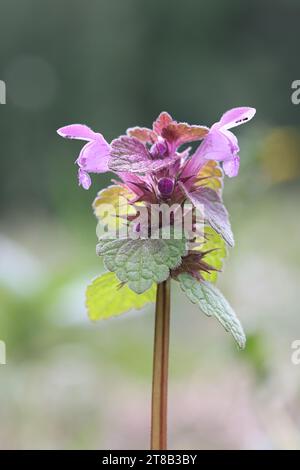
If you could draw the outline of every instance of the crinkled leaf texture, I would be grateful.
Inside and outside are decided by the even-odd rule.
[[[161,134],[166,140],[170,142],[175,141],[177,146],[179,146],[185,143],[200,140],[205,137],[208,133],[209,129],[207,127],[195,125],[190,125],[186,123],[177,123],[173,122],[168,125],[162,129]]]
[[[111,239],[101,238],[97,246],[97,254],[104,257],[104,264],[109,271],[113,271],[121,282],[128,283],[128,287],[138,294],[141,294],[151,287],[153,282],[158,283],[165,281],[169,276],[170,270],[176,268],[181,262],[182,256],[186,255],[186,243],[185,239],[141,239],[134,240],[130,239]]]
[[[148,290],[142,294],[139,295],[134,292],[126,285],[120,286],[120,282],[114,273],[109,272],[101,275],[94,279],[91,284],[87,287],[86,294],[86,302],[89,318],[93,320],[107,319],[113,316],[117,316],[128,311],[134,309],[134,310],[141,309],[146,303],[155,302],[156,290],[156,286],[154,285]]]
[[[182,289],[190,300],[199,306],[202,311],[207,315],[216,317],[226,330],[230,332],[241,349],[245,347],[246,339],[242,326],[231,306],[218,289],[213,285],[207,282],[200,282],[189,274],[185,273],[178,276],[178,280]]]
[[[223,203],[221,196],[214,190],[208,187],[199,187],[194,191],[190,192],[185,189],[183,184],[182,186],[187,196],[194,206],[200,210],[204,209],[204,217],[208,224],[218,233],[222,236],[228,245],[234,246],[234,240],[229,219],[228,213]]]
[[[176,160],[180,158],[180,154],[167,156],[159,159],[152,159],[151,154],[144,144],[134,137],[124,136],[114,140],[111,145],[110,159],[108,165],[111,170],[117,172],[125,172],[146,174],[161,170],[162,169],[173,164]]]

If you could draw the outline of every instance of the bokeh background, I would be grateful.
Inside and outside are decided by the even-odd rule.
[[[87,319],[83,297],[87,282],[103,269],[95,253],[96,223],[90,206],[98,190],[108,183],[112,175],[95,175],[90,192],[77,187],[74,160],[82,144],[64,141],[56,135],[56,129],[68,123],[83,122],[102,132],[109,141],[134,124],[149,126],[161,110],[167,110],[178,120],[210,125],[231,107],[244,105],[257,107],[256,120],[236,130],[242,148],[240,177],[225,182],[225,203],[229,207],[236,242],[218,284],[236,309],[249,337],[246,351],[238,352],[232,340],[213,319],[206,318],[173,287],[170,371],[169,444],[172,449],[300,449],[300,367],[291,362],[291,343],[300,337],[299,299],[300,259],[299,181],[300,177],[300,107],[291,103],[291,83],[299,77],[299,0],[204,1],[132,0],[0,0],[0,79],[7,83],[7,104],[0,106],[0,147],[1,169],[0,202],[0,339],[7,343],[7,365],[0,365],[0,447],[4,449],[132,449],[148,447],[154,307],[95,324]]]

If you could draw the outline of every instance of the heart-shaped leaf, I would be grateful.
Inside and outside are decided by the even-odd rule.
[[[87,287],[86,294],[86,302],[89,318],[92,320],[106,319],[115,316],[119,315],[133,309],[135,310],[140,309],[146,304],[150,302],[155,302],[156,290],[156,286],[154,285],[148,290],[142,294],[138,295],[125,285],[122,286],[114,273],[109,272],[101,275],[92,281],[92,283]]]
[[[158,283],[162,282],[169,277],[170,270],[180,265],[182,257],[186,254],[186,243],[185,239],[139,239],[135,240],[131,239],[114,239],[116,240],[102,238],[97,246],[97,255],[103,256],[105,265],[108,270],[113,271],[121,282],[127,283],[132,290],[139,294],[144,292],[151,287],[153,282]]]

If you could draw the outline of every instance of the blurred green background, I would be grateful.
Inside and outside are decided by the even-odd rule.
[[[251,123],[235,130],[241,145],[241,169],[238,178],[225,181],[225,203],[229,207],[236,242],[218,284],[234,306],[248,334],[247,350],[238,353],[232,340],[214,320],[205,317],[173,287],[169,409],[169,444],[172,449],[300,449],[300,366],[291,364],[292,342],[300,337],[298,297],[300,276],[300,221],[299,217],[300,177],[300,106],[291,104],[291,83],[299,77],[299,0],[204,1],[136,0],[0,0],[0,79],[7,83],[7,105],[0,105],[0,144],[1,166],[0,205],[0,339],[7,343],[7,365],[0,365],[0,449],[125,449],[148,448],[154,307],[93,325],[87,318],[84,305],[84,290],[89,280],[103,269],[95,253],[96,223],[90,206],[98,190],[109,182],[111,175],[95,175],[89,192],[77,187],[75,160],[82,143],[64,141],[55,134],[58,127],[73,122],[86,123],[110,140],[135,124],[149,126],[161,110],[166,110],[179,120],[210,125],[227,109],[237,106],[256,106],[258,114]]]

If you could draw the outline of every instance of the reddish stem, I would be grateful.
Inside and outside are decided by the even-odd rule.
[[[152,398],[151,440],[151,450],[167,450],[167,402],[168,378],[169,335],[170,313],[170,280],[167,280],[157,286],[155,324],[153,367]]]

